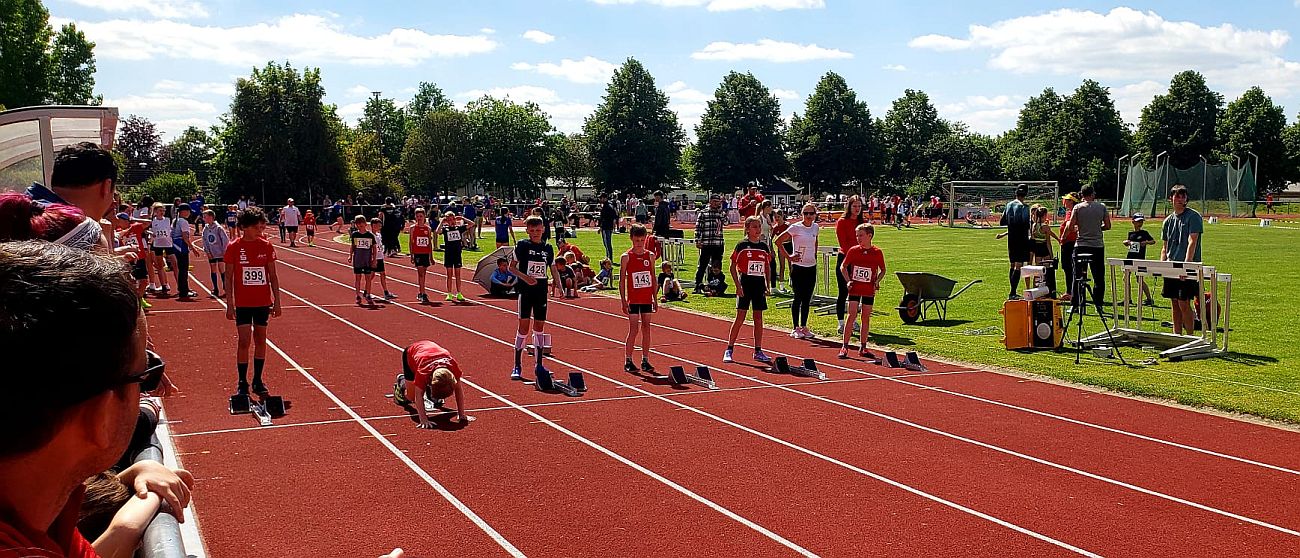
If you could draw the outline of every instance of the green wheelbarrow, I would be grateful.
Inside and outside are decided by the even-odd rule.
[[[940,320],[946,319],[947,306],[949,302],[982,280],[974,280],[955,292],[953,290],[958,281],[936,274],[923,272],[896,272],[905,293],[899,305],[896,309],[904,323],[911,324],[926,319],[929,312],[937,312]]]

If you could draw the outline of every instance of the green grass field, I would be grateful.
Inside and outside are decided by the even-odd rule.
[[[1300,337],[1292,320],[1298,315],[1287,296],[1300,291],[1300,267],[1292,248],[1300,239],[1300,225],[1281,225],[1261,229],[1253,219],[1207,226],[1203,248],[1203,260],[1234,276],[1230,352],[1226,357],[1175,363],[1139,364],[1155,355],[1136,348],[1123,348],[1128,367],[1115,360],[1100,360],[1086,353],[1078,366],[1073,352],[1017,352],[1005,350],[1001,343],[1002,317],[998,314],[1008,291],[1005,241],[994,240],[995,230],[959,229],[925,226],[901,230],[879,228],[875,242],[884,251],[891,278],[883,284],[872,320],[872,342],[958,361],[995,366],[1152,397],[1300,424]],[[984,280],[950,303],[947,321],[904,325],[894,308],[902,297],[902,286],[892,274],[896,271],[923,271],[941,274],[959,281]],[[673,306],[725,316],[734,316],[734,299],[694,296]],[[573,241],[596,262],[604,255],[597,232],[583,229]],[[1113,257],[1125,253],[1121,243],[1130,225],[1119,219],[1107,237],[1107,254]],[[835,337],[836,317],[812,315],[809,326],[821,337]],[[765,314],[765,323],[788,328],[792,323],[788,308],[773,308]],[[685,266],[677,272],[680,278],[693,280],[697,251],[688,245]],[[1153,284],[1157,298],[1156,317],[1169,320],[1168,302],[1159,298],[1158,284]],[[627,235],[615,237],[616,256],[631,245]],[[1085,334],[1100,331],[1100,322],[1091,315],[1085,322]],[[833,230],[823,226],[822,245],[835,244]],[[740,230],[727,230],[728,245],[740,240]],[[490,230],[480,245],[491,249]],[[1158,220],[1147,225],[1158,238]],[[478,258],[467,253],[467,264]]]

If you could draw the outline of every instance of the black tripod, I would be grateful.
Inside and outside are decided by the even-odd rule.
[[[1068,331],[1071,323],[1075,323],[1076,331],[1075,364],[1079,364],[1081,355],[1083,351],[1082,342],[1084,320],[1090,302],[1091,284],[1089,273],[1090,265],[1093,255],[1089,253],[1077,253],[1073,255],[1074,277],[1069,278],[1073,292],[1071,303],[1073,309],[1070,319],[1065,325],[1064,330]],[[1119,349],[1110,326],[1101,307],[1101,300],[1095,301],[1097,314],[1110,342],[1110,346],[1122,364],[1128,365]],[[1061,342],[1064,344],[1064,335]]]

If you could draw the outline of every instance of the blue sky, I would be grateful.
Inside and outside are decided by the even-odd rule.
[[[234,80],[272,59],[321,68],[328,97],[346,120],[354,122],[371,90],[404,103],[419,81],[433,81],[461,104],[486,92],[539,103],[559,130],[575,131],[599,101],[611,70],[631,55],[642,61],[669,95],[689,134],[723,75],[730,70],[754,72],[781,100],[785,113],[800,112],[817,79],[829,69],[842,74],[878,117],[908,87],[928,92],[943,117],[966,122],[972,129],[994,135],[1012,127],[1023,100],[1049,86],[1068,92],[1089,77],[1109,87],[1126,121],[1136,123],[1141,109],[1178,70],[1197,69],[1230,101],[1251,85],[1261,85],[1294,122],[1300,107],[1300,0],[1256,0],[1243,7],[1230,2],[1056,3],[1019,1],[973,2],[810,0],[506,0],[403,2],[195,0],[45,0],[55,24],[74,20],[98,46],[97,91],[125,114],[141,114],[158,123],[168,137],[189,125],[212,125],[227,108]]]

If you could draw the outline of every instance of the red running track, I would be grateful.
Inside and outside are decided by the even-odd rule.
[[[862,362],[827,362],[834,352],[769,331],[765,349],[818,358],[833,381],[815,382],[717,362],[727,323],[673,310],[656,314],[657,365],[697,362],[712,365],[723,389],[715,392],[657,384],[621,371],[621,338],[626,328],[614,301],[604,297],[552,302],[551,316],[557,359],[552,370],[586,369],[591,390],[580,400],[544,394],[506,378],[515,322],[512,301],[488,300],[466,305],[385,305],[373,310],[352,305],[351,275],[332,248],[282,250],[280,272],[287,310],[271,327],[270,338],[282,352],[268,356],[268,382],[295,405],[273,428],[255,428],[249,418],[228,416],[224,401],[233,379],[233,329],[216,301],[158,301],[150,320],[153,337],[186,393],[166,402],[181,459],[201,479],[193,505],[212,556],[244,556],[253,552],[295,556],[366,556],[400,545],[420,556],[452,552],[470,555],[591,556],[660,554],[745,556],[918,554],[1295,555],[1300,549],[1296,433],[1052,384],[932,363],[930,374],[901,376]],[[421,431],[388,399],[401,345],[428,337],[452,347],[467,367],[467,405],[479,420],[463,430],[443,419],[439,431]],[[410,301],[415,274],[398,259],[389,260],[390,286]]]

